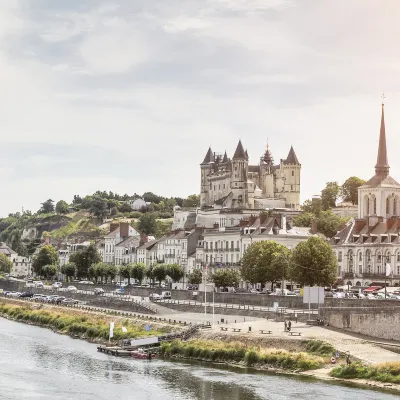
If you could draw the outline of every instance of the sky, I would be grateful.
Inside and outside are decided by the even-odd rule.
[[[187,196],[200,190],[200,165],[209,146],[232,157],[239,138],[248,151],[251,163],[255,165],[264,152],[267,141],[275,161],[286,158],[292,144],[302,165],[301,201],[319,193],[327,181],[343,182],[352,174],[368,180],[374,173],[380,124],[381,96],[385,92],[385,118],[391,176],[400,181],[400,157],[395,158],[400,142],[400,45],[400,8],[396,0],[354,0],[347,2],[324,0],[108,0],[1,0],[0,6],[0,217],[23,209],[35,212],[46,199],[71,201],[74,194],[86,195],[101,190],[132,194],[151,191],[164,196]]]

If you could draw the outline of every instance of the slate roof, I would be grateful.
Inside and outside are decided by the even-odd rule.
[[[285,160],[285,164],[295,164],[299,165],[300,164],[294,151],[293,146],[291,146],[287,159]]]
[[[239,140],[236,150],[234,154],[233,159],[246,159],[245,151],[244,150],[243,146],[241,142],[241,140]]]

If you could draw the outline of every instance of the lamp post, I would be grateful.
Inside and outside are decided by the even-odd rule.
[[[213,321],[212,325],[214,328],[215,320],[215,302],[214,298],[215,300],[214,294],[215,296],[215,291],[214,284],[209,283],[208,285],[206,282],[206,287],[208,286],[213,287],[213,297],[212,295],[213,301],[213,317],[212,321]]]

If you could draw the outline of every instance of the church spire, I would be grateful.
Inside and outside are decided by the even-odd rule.
[[[386,178],[389,174],[389,167],[387,155],[386,136],[385,130],[384,111],[384,104],[382,101],[381,124],[380,129],[379,146],[378,151],[377,162],[375,168],[376,175]]]

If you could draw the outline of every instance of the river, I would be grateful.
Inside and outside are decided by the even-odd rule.
[[[292,400],[321,399],[381,400],[398,399],[398,396],[387,393],[329,384],[325,382],[271,374],[253,373],[244,370],[221,367],[210,367],[195,363],[171,362],[160,360],[138,360],[117,358],[97,352],[95,345],[54,333],[47,329],[27,325],[0,318],[0,400],[7,400],[104,400],[159,400],[181,399],[188,400],[255,400],[266,399],[281,400],[288,399]]]

